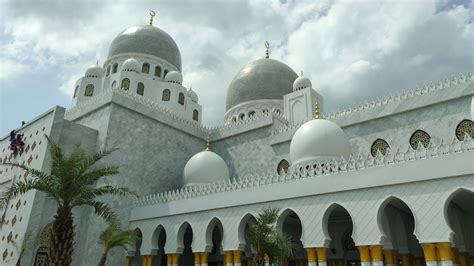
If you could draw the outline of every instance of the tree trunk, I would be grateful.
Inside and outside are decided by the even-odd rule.
[[[105,266],[106,259],[107,255],[108,254],[104,251],[101,256],[98,266]]]
[[[68,204],[59,205],[54,219],[51,231],[51,235],[49,241],[49,258],[51,266],[70,266],[72,261],[72,257],[74,241],[74,234],[73,219],[72,215],[71,208]]]

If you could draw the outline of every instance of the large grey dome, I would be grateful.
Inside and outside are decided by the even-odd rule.
[[[255,61],[247,65],[240,70],[231,82],[227,93],[226,106],[226,110],[227,110],[241,103],[249,101],[267,99],[279,99],[283,100],[284,95],[292,92],[293,82],[297,78],[297,74],[287,65],[279,61],[268,58],[264,58]]]
[[[133,26],[126,29],[119,34],[111,43],[108,56],[109,58],[116,55],[126,53],[141,53],[155,56],[163,59],[174,65],[177,69],[181,71],[181,57],[179,49],[174,40],[164,31],[156,27],[149,25],[144,25],[142,26]]]

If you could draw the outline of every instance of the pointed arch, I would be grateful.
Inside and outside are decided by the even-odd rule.
[[[193,239],[192,241],[194,241],[194,238],[191,224],[187,221],[184,221],[180,226],[177,233],[177,240],[178,248],[180,249],[184,249],[184,237],[187,230],[189,232],[190,229]]]
[[[220,232],[222,238],[224,237],[224,233],[221,221],[217,217],[213,217],[208,223],[205,234],[206,246],[206,250],[208,247],[212,248],[213,244],[212,237],[213,239],[213,233],[216,226]]]
[[[166,231],[163,225],[162,226],[161,224],[157,226],[153,232],[152,235],[151,241],[152,241],[151,245],[152,249],[157,249],[161,248],[159,244],[160,241],[163,237],[164,236],[165,241],[164,245],[166,244]],[[162,247],[164,248],[164,246]]]
[[[342,205],[338,203],[333,203],[327,207],[325,212],[323,216],[322,223],[323,232],[327,240],[331,240],[331,237],[330,237],[328,225],[330,216],[332,215],[335,210],[339,210],[342,212],[346,212],[349,216],[351,220],[352,226],[354,228],[354,224],[352,216],[348,210]],[[353,236],[353,232],[352,231],[351,237]]]
[[[279,233],[283,233],[283,225],[286,219],[287,218],[292,215],[294,217],[301,221],[300,217],[295,210],[289,207],[282,210],[280,210],[280,213],[278,219],[277,218],[276,228]],[[300,221],[301,225],[302,227],[302,223]],[[302,239],[302,236],[301,237]]]
[[[377,212],[377,224],[380,231],[384,236],[387,236],[388,232],[387,233],[385,228],[384,230],[383,219],[383,215],[384,211],[387,206],[388,205],[393,202],[399,202],[400,205],[400,203],[409,210],[409,214],[413,217],[415,226],[416,227],[416,220],[415,216],[413,211],[407,203],[399,198],[394,196],[388,196],[379,206]],[[414,232],[416,232],[416,228],[415,228],[414,227]]]

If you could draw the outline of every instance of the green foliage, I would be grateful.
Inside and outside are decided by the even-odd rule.
[[[96,163],[116,150],[99,152],[90,156],[77,146],[69,155],[65,154],[60,146],[54,143],[46,136],[50,145],[51,163],[51,169],[50,173],[43,172],[29,167],[23,164],[13,163],[4,163],[4,165],[14,166],[24,170],[34,178],[25,178],[14,183],[0,196],[0,208],[5,207],[10,200],[31,190],[38,190],[43,192],[56,201],[59,206],[67,206],[71,208],[84,205],[93,207],[97,215],[111,222],[116,219],[116,215],[108,205],[102,202],[97,201],[97,197],[108,194],[119,195],[133,195],[128,189],[109,184],[97,185],[97,181],[104,177],[119,174],[118,166],[108,166],[100,168],[95,168]]]
[[[116,223],[111,223],[101,234],[99,238],[104,247],[104,252],[107,253],[111,248],[118,247],[122,247],[126,249],[130,246],[134,246],[139,240],[137,233],[133,230],[122,230],[120,226]]]
[[[264,256],[266,255],[273,261],[280,261],[292,255],[293,246],[291,236],[281,234],[277,232],[275,224],[278,218],[278,209],[273,208],[263,209],[263,211],[257,215],[255,224],[249,224],[249,227],[246,232],[246,236],[252,248],[256,251],[254,260],[257,265],[262,265]]]

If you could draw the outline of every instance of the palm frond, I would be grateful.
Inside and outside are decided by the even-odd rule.
[[[95,164],[103,158],[109,155],[119,149],[115,148],[117,149],[104,150],[90,156],[87,156],[82,160],[79,172],[80,174],[81,175],[87,171],[89,169]]]
[[[95,200],[87,199],[83,199],[85,200],[80,200],[75,202],[73,206],[90,206],[94,208],[94,211],[96,215],[102,218],[106,221],[110,223],[116,223],[117,221],[117,216],[116,214],[110,206],[105,203]]]
[[[25,179],[27,180],[22,180],[14,183],[3,192],[0,196],[0,209],[3,209],[10,200],[14,198],[31,190],[38,189],[38,179]]]
[[[107,176],[115,175],[119,173],[119,167],[117,166],[107,166],[105,167],[86,172],[81,174],[80,180],[81,180],[86,184],[92,184],[94,183],[101,178]]]
[[[134,246],[138,240],[138,236],[135,230],[122,230],[120,226],[116,223],[112,223],[103,231],[99,237],[100,240],[104,246],[104,250],[109,250],[115,247],[122,247],[126,249],[130,246]]]
[[[11,163],[7,162],[8,163],[4,163],[0,164],[0,165],[11,166],[19,168],[24,170],[29,174],[30,174],[35,177],[42,179],[45,179],[50,178],[50,175],[35,169],[29,167],[24,164],[15,163]]]

